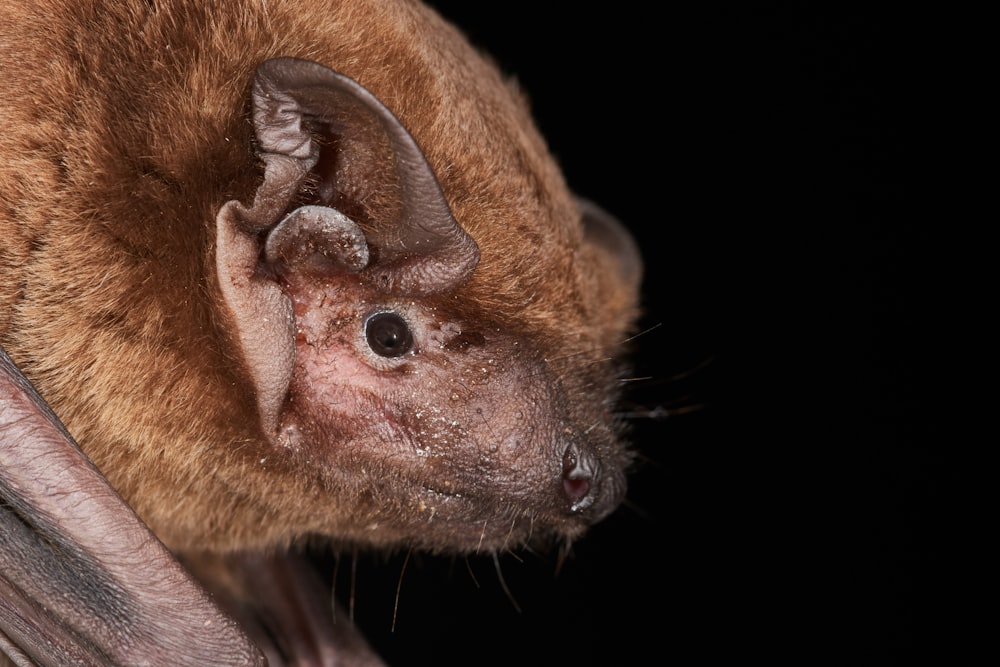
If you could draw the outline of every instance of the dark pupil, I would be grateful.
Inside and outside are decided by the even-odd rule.
[[[376,354],[386,357],[398,357],[403,355],[411,349],[413,341],[411,332],[405,320],[397,314],[389,312],[375,314],[369,317],[366,323],[366,333],[368,344]]]

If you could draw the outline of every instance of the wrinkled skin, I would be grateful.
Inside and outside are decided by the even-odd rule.
[[[315,609],[309,581],[293,581],[262,599],[253,595],[250,572],[281,580],[288,548],[319,538],[338,548],[413,548],[457,554],[508,549],[533,541],[569,545],[621,502],[631,455],[613,413],[641,277],[638,252],[624,228],[599,208],[570,194],[514,86],[435,14],[417,3],[368,0],[345,3],[173,2],[48,2],[8,2],[0,14],[0,115],[6,131],[0,137],[0,230],[10,242],[0,251],[0,343],[121,498],[260,645],[297,634],[291,621],[260,633],[249,625],[280,608]],[[307,664],[306,654],[374,661],[359,640],[318,633],[314,647],[291,637],[281,648],[262,647],[273,664]]]

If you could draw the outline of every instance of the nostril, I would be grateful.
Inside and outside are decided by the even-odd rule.
[[[588,494],[590,487],[590,483],[588,479],[573,479],[568,477],[564,477],[563,485],[566,493],[570,500],[574,502],[578,501]]]
[[[590,505],[594,499],[590,494],[593,476],[593,471],[587,461],[580,455],[576,445],[572,444],[564,451],[562,471],[563,485],[564,492],[571,503],[572,511],[578,511]]]

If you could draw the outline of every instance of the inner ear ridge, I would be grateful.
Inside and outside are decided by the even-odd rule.
[[[389,143],[400,204],[396,219],[388,230],[376,224],[370,227],[369,245],[378,248],[378,266],[369,276],[377,288],[387,293],[416,295],[435,293],[454,288],[469,278],[479,261],[478,246],[454,218],[438,181],[419,146],[402,124],[373,94],[354,80],[312,61],[283,57],[265,61],[258,68],[253,89],[254,121],[263,158],[277,153],[307,163],[317,179],[317,203],[335,203],[337,208],[343,208],[336,187],[326,175],[336,173],[335,163],[321,149],[310,130],[323,123],[329,123],[334,147],[342,140],[336,134],[352,132],[353,122],[343,122],[343,112],[356,113],[357,127],[363,127],[373,119],[381,135]]]
[[[295,272],[307,274],[327,274],[339,272],[357,273],[367,266],[369,259],[369,252],[364,233],[355,222],[334,208],[316,205],[306,205],[298,208],[290,213],[269,232],[264,247],[264,257],[268,263],[273,265],[282,264]]]

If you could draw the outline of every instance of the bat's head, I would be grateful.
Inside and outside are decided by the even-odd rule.
[[[535,536],[570,540],[614,509],[623,498],[628,454],[614,410],[623,368],[624,341],[634,313],[640,260],[630,237],[616,221],[593,204],[571,197],[548,158],[517,136],[519,118],[496,120],[498,134],[481,137],[494,151],[488,163],[469,162],[464,146],[441,146],[437,163],[458,185],[441,182],[420,145],[399,118],[358,82],[312,61],[281,57],[264,62],[256,71],[252,97],[256,142],[265,172],[251,204],[229,201],[218,214],[217,267],[227,318],[255,397],[259,427],[265,439],[251,483],[261,489],[290,476],[307,491],[290,502],[278,492],[272,504],[293,506],[300,531],[332,535],[341,540],[462,552],[508,548]]]
[[[4,139],[32,161],[24,196],[47,197],[17,207],[41,232],[23,243],[26,269],[0,291],[2,303],[19,303],[5,343],[108,478],[168,546],[176,550],[280,547],[314,534],[356,545],[420,547],[461,553],[509,548],[537,536],[568,544],[622,501],[630,455],[615,410],[637,308],[641,261],[632,239],[612,217],[570,192],[518,89],[448,24],[419,4],[374,1],[345,3],[140,3],[69,3],[55,22],[20,39],[18,49],[30,61],[56,65],[18,68],[12,85],[43,101],[6,129]]]
[[[3,246],[0,256],[0,340],[114,487],[174,553],[259,554],[320,536],[342,547],[414,548],[459,554],[508,550],[535,540],[566,546],[620,505],[631,456],[616,407],[638,309],[640,259],[631,237],[609,214],[571,193],[516,87],[449,25],[419,3],[382,0],[95,2],[38,1],[12,4],[3,50],[16,55],[2,78]],[[259,582],[248,580],[228,587],[252,595]]]

